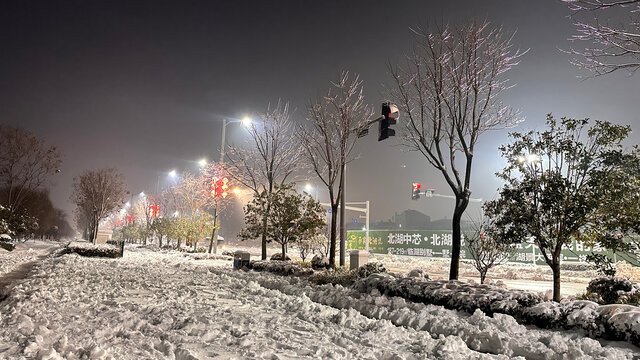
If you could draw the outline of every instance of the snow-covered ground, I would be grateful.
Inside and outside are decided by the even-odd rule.
[[[13,251],[8,251],[4,249],[0,248],[0,277],[15,270],[23,264],[33,261],[46,254],[51,251],[51,247],[61,245],[58,243],[35,241],[36,242],[30,241],[25,243],[17,242],[16,247]]]
[[[124,359],[157,358],[179,359],[238,358],[287,359],[295,358],[448,359],[505,359],[509,358],[554,359],[632,359],[640,350],[625,343],[604,344],[576,333],[544,330],[519,325],[512,317],[498,314],[489,318],[478,310],[472,315],[374,294],[363,294],[338,286],[313,286],[302,279],[264,273],[233,271],[230,261],[192,258],[175,252],[155,252],[140,248],[124,252],[126,257],[118,259],[85,258],[74,254],[47,258],[35,268],[32,276],[15,287],[10,297],[0,304],[0,358],[73,359]]]

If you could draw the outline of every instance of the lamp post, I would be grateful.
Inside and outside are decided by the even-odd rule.
[[[226,137],[226,127],[228,124],[235,123],[242,123],[243,126],[247,127],[251,125],[252,124],[252,120],[249,116],[245,117],[241,120],[231,120],[223,119],[222,136],[221,146],[220,151],[220,163],[224,162],[224,158],[226,143],[225,145]]]

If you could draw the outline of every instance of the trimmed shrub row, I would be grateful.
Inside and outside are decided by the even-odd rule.
[[[580,329],[589,337],[601,337],[616,340],[624,340],[640,346],[640,307],[616,304],[610,305],[599,305],[593,301],[583,300],[570,300],[559,303],[553,302],[546,302],[538,295],[520,290],[507,290],[489,285],[469,284],[454,280],[450,281],[443,280],[435,281],[417,277],[396,277],[386,274],[374,274],[354,283],[353,288],[364,293],[375,291],[388,296],[397,296],[411,301],[444,306],[449,309],[462,310],[472,313],[478,308],[488,315],[499,313],[511,315],[522,323],[535,325],[544,328]]]
[[[73,253],[77,254],[81,256],[90,257],[99,257],[114,258],[118,258],[122,256],[121,250],[122,249],[118,246],[107,244],[99,244],[95,245],[87,243],[71,243],[63,249],[62,254],[69,254]]]

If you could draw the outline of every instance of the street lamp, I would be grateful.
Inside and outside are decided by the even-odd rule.
[[[250,117],[246,116],[243,119],[239,120],[231,120],[223,119],[222,136],[220,155],[220,163],[222,163],[224,159],[225,148],[226,146],[225,142],[226,138],[226,128],[227,124],[236,123],[241,123],[243,126],[248,127],[252,124],[253,120]]]
[[[200,167],[205,167],[207,164],[207,160],[203,158],[204,159],[199,160],[198,164],[199,164]]]
[[[311,190],[314,190],[314,186],[310,183],[306,183],[304,187],[305,192],[311,196]],[[318,196],[318,192],[316,188],[314,199],[315,200],[317,201]]]
[[[140,198],[144,198],[146,196],[144,192],[142,192],[144,191],[140,192],[139,196]]]

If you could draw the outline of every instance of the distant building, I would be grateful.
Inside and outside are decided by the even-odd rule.
[[[409,209],[400,213],[396,213],[393,218],[386,221],[373,222],[371,225],[371,230],[394,230],[398,229],[415,230],[450,230],[452,225],[452,219],[442,219],[431,221],[431,219],[428,215],[416,210]],[[350,223],[346,226],[348,230],[360,230],[363,228],[361,224]],[[461,225],[462,230],[470,228],[470,224],[462,220]]]
[[[111,240],[112,239],[113,231],[108,229],[100,228],[99,227],[96,238],[96,243],[106,243],[106,242]]]

